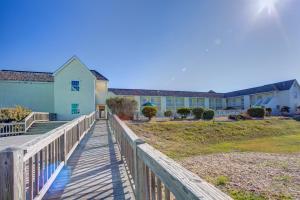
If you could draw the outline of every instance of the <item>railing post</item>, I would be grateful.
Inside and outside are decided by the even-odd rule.
[[[23,164],[23,158],[24,154],[22,149],[16,148],[8,148],[0,152],[0,199],[19,200],[25,199],[24,177]]]
[[[143,199],[144,190],[143,186],[144,182],[142,181],[143,179],[144,174],[143,173],[143,167],[144,167],[142,163],[138,161],[138,157],[137,152],[138,145],[145,143],[143,140],[139,139],[138,139],[134,141],[133,157],[134,163],[134,177],[135,193],[136,199]]]
[[[62,134],[61,145],[61,157],[62,161],[64,161],[65,166],[66,164],[66,143],[67,145],[66,138],[66,129],[63,130],[64,132],[63,136]]]

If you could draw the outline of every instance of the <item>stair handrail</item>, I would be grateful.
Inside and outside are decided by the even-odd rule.
[[[26,133],[29,128],[31,127],[34,122],[39,121],[49,121],[49,113],[47,112],[32,112],[25,118],[24,122],[25,126],[25,131],[24,129],[25,133]]]

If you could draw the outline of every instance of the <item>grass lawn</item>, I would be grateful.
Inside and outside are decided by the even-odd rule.
[[[280,153],[291,153],[300,152],[300,122],[285,119],[273,118],[272,119],[260,120],[252,120],[232,122],[195,121],[179,121],[157,122],[134,124],[129,124],[130,128],[149,143],[167,155],[175,159],[180,159],[201,154],[205,154],[237,151],[238,152],[248,151],[253,152]]]

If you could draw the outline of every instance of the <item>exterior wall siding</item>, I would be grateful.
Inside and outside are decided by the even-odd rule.
[[[95,94],[95,100],[96,104],[98,104],[105,105],[106,103],[106,99],[108,94],[106,93],[108,92],[107,85],[107,81],[97,80],[96,79]]]
[[[20,105],[30,109],[37,112],[54,112],[54,99],[53,86],[53,82],[46,82],[12,81],[0,81],[0,108],[10,107],[14,107],[16,105]]]
[[[59,71],[55,74],[54,81],[54,110],[57,115],[58,120],[71,120],[83,114],[88,114],[95,111],[95,83],[96,79],[86,67],[76,59],[73,59],[64,67]],[[75,81],[73,80],[79,81],[79,87],[80,87],[79,91],[71,91],[71,81]],[[71,109],[71,104],[79,104],[80,113],[76,114],[72,114]]]

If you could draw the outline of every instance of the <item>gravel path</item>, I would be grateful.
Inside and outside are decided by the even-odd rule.
[[[214,154],[201,156],[191,157],[184,160],[180,161],[183,166],[197,174],[201,177],[214,184],[216,183],[216,179],[221,176],[225,176],[228,177],[228,182],[223,186],[218,186],[221,190],[226,191],[234,189],[237,190],[252,192],[259,194],[269,199],[282,199],[283,196],[292,198],[293,199],[300,199],[300,154],[279,154],[257,153],[225,153],[223,154]]]

